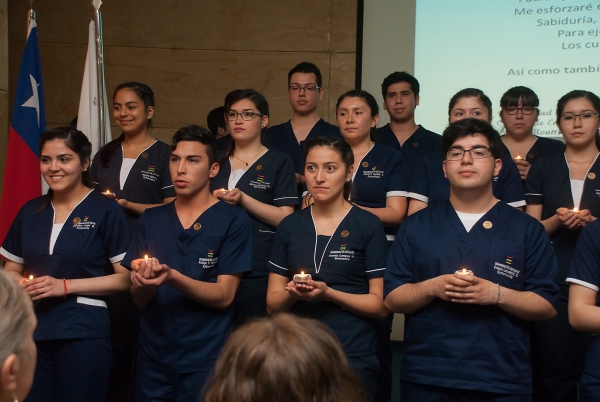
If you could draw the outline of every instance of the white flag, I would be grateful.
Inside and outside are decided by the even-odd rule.
[[[92,20],[89,27],[89,34],[87,54],[80,98],[78,117],[77,124],[77,129],[81,131],[88,136],[92,145],[92,158],[100,147],[100,144],[104,145],[112,140],[110,125],[107,109],[107,99],[105,90],[103,95],[104,105],[105,138],[101,142],[100,135],[98,85],[97,60],[96,43],[95,22]]]

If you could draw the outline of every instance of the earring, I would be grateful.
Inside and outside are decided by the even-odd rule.
[[[264,129],[265,127],[266,126],[261,126],[261,129]]]
[[[85,172],[89,169],[87,168],[85,168],[84,167],[83,172]]]

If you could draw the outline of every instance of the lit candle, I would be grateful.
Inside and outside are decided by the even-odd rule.
[[[219,191],[217,192],[224,195],[228,194],[229,190],[225,189],[226,188],[222,188],[216,191]]]
[[[293,278],[293,281],[295,285],[303,284],[306,285],[308,281],[312,279],[310,274],[305,274],[302,270],[300,274],[295,274]]]
[[[574,213],[578,213],[581,211],[576,207],[574,207],[572,211]]]
[[[31,281],[33,279],[33,275],[30,275],[28,279],[28,281]]]
[[[461,269],[456,271],[455,274],[462,275],[473,275],[473,271],[469,270],[465,268],[463,268]]]
[[[113,193],[109,190],[108,189],[102,194],[109,196],[113,196],[115,194]]]
[[[523,158],[519,155],[517,155],[515,159],[516,160],[522,160]]]

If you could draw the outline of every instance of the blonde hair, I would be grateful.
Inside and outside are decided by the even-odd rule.
[[[0,364],[4,363],[7,357],[13,354],[20,355],[24,350],[27,340],[27,331],[34,317],[32,302],[26,293],[12,277],[2,269],[0,269]]]
[[[315,320],[297,317],[290,314],[282,313],[271,317],[259,319],[244,325],[234,332],[225,345],[217,361],[215,370],[205,389],[205,402],[270,402],[364,402],[366,398],[359,379],[350,367],[339,342],[334,333],[324,324]]]

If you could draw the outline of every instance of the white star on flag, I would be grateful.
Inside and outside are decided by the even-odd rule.
[[[36,109],[37,115],[38,127],[39,129],[40,123],[40,114],[39,103],[38,90],[38,86],[37,82],[34,77],[30,74],[30,78],[32,87],[33,94],[32,97],[27,100],[22,106],[23,107],[31,107]]]

